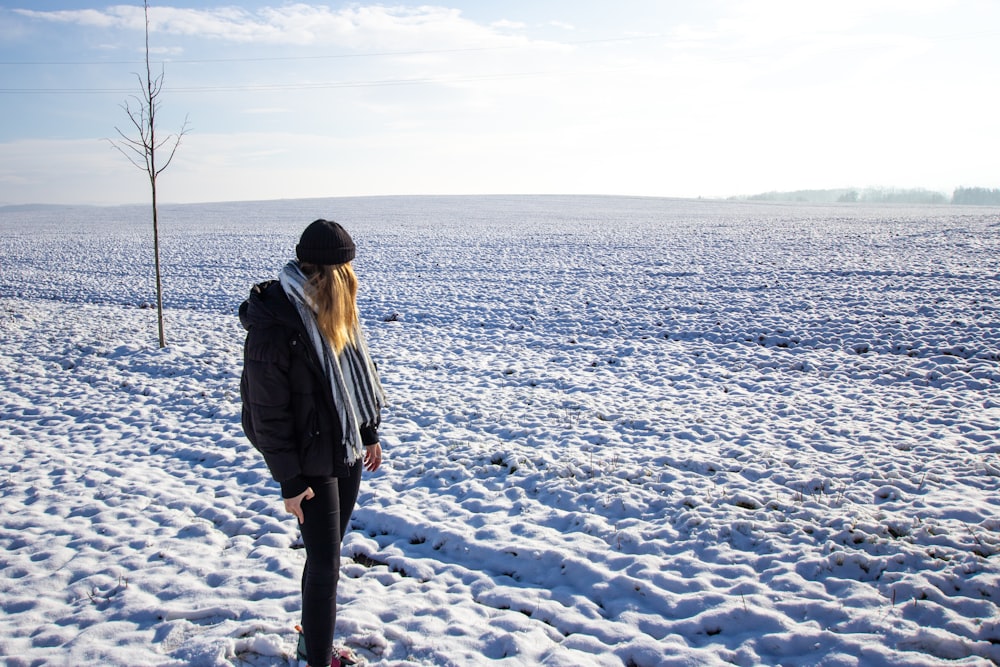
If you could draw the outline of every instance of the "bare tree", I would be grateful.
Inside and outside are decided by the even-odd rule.
[[[119,139],[108,141],[135,166],[147,173],[151,187],[154,248],[159,345],[162,349],[166,344],[164,331],[162,285],[161,277],[157,201],[157,177],[169,166],[183,137],[188,129],[188,121],[186,117],[179,133],[160,139],[156,137],[156,117],[159,106],[159,98],[162,91],[164,76],[162,65],[160,75],[153,78],[150,60],[149,35],[149,1],[144,0],[145,36],[145,76],[136,73],[141,93],[131,96],[121,105],[131,121],[135,134],[131,136],[116,126]],[[160,148],[170,149],[166,161],[159,167],[156,160]]]

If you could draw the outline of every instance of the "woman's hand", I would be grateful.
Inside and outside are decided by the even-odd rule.
[[[293,498],[288,498],[284,499],[284,505],[285,509],[296,517],[300,524],[304,523],[304,518],[301,506],[302,502],[306,500],[312,499],[315,495],[311,487],[305,490],[304,492]]]
[[[379,443],[374,443],[376,444],[366,446],[364,456],[364,465],[366,470],[373,472],[379,469],[382,461],[382,451]]]

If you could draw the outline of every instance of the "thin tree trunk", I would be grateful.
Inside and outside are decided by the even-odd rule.
[[[157,88],[152,77],[151,72],[149,53],[149,31],[148,0],[144,0],[145,16],[145,53],[147,96],[146,100],[148,112],[149,126],[148,172],[150,176],[154,238],[154,260],[157,300],[157,313],[159,345],[162,350],[166,345],[163,312],[162,286],[160,262],[158,220],[156,180],[158,175],[155,158],[156,141],[155,132],[155,121]]]
[[[164,324],[162,290],[158,227],[157,204],[156,188],[155,179],[152,179],[152,201],[154,244],[154,253],[156,285],[157,301],[157,312],[159,343],[160,348],[166,347]]]

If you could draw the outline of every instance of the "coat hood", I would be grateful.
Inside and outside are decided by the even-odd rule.
[[[239,310],[240,323],[248,331],[254,326],[278,324],[296,328],[303,327],[298,311],[288,299],[278,280],[271,280],[254,285],[247,300],[242,303]]]

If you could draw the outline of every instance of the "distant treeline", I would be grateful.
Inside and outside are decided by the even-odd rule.
[[[952,204],[989,205],[1000,205],[1000,189],[974,188],[957,188],[954,192],[952,199]]]
[[[784,192],[775,191],[748,196],[730,197],[735,200],[815,203],[892,203],[915,204],[961,204],[1000,205],[1000,189],[974,188],[957,188],[950,199],[944,193],[923,189],[872,188],[862,189],[846,188],[842,189],[802,190]]]

